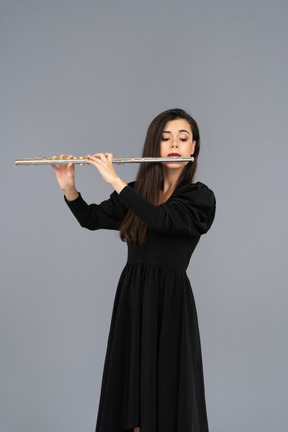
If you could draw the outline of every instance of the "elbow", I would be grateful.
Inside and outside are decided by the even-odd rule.
[[[83,220],[84,221],[79,221],[79,223],[81,227],[92,231],[95,230],[99,229],[98,225],[94,223],[96,222],[95,221],[91,221]]]

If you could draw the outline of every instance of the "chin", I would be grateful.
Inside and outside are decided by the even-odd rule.
[[[183,169],[187,164],[187,162],[183,163],[184,162],[179,163],[173,162],[162,162],[162,165],[166,167],[166,168],[178,170],[182,168]]]

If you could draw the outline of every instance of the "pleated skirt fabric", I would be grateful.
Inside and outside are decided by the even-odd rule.
[[[147,263],[127,263],[120,278],[116,293],[113,310],[104,368],[97,421],[96,432],[115,432],[130,431],[139,426],[141,432],[208,432],[203,375],[201,349],[197,316],[191,285],[184,269],[176,266]]]

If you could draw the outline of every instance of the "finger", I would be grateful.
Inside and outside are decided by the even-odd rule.
[[[70,171],[73,165],[74,168],[74,164],[68,162],[66,163],[68,164],[64,163],[59,164],[59,168],[63,170],[64,171],[67,167]],[[66,154],[61,154],[59,157],[59,159],[73,159],[74,157],[71,153],[67,158]]]
[[[103,162],[106,162],[107,161],[107,157],[106,154],[102,153],[101,152],[100,157]]]
[[[97,153],[93,155],[88,155],[87,158],[89,160],[92,162],[99,163],[101,161],[103,161],[102,155],[101,153]]]
[[[88,155],[87,154],[85,161],[86,162],[92,165],[96,165],[96,164],[99,160],[100,159],[94,156]]]
[[[60,156],[53,156],[53,159],[62,159],[66,158],[66,155],[64,154],[60,154]],[[61,165],[63,164],[60,164],[57,166],[58,170],[65,168]]]
[[[51,165],[54,170],[56,171],[58,168],[55,164],[53,164]],[[53,155],[51,159],[54,160],[52,159],[57,159],[57,156],[54,155],[54,157]]]
[[[74,168],[74,164],[72,163],[68,163],[67,168],[70,172],[72,168],[73,171]],[[68,159],[74,159],[74,155],[73,154],[69,154]]]
[[[97,153],[92,156],[93,157],[99,159],[103,161],[107,160],[106,159],[106,157],[104,153]]]
[[[108,161],[112,163],[113,159],[113,154],[111,153],[105,153],[105,155],[108,160]]]

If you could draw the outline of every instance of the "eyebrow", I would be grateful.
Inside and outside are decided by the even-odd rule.
[[[185,132],[190,135],[190,133],[186,130],[180,130],[177,132]],[[171,131],[164,131],[161,133],[171,133]]]

